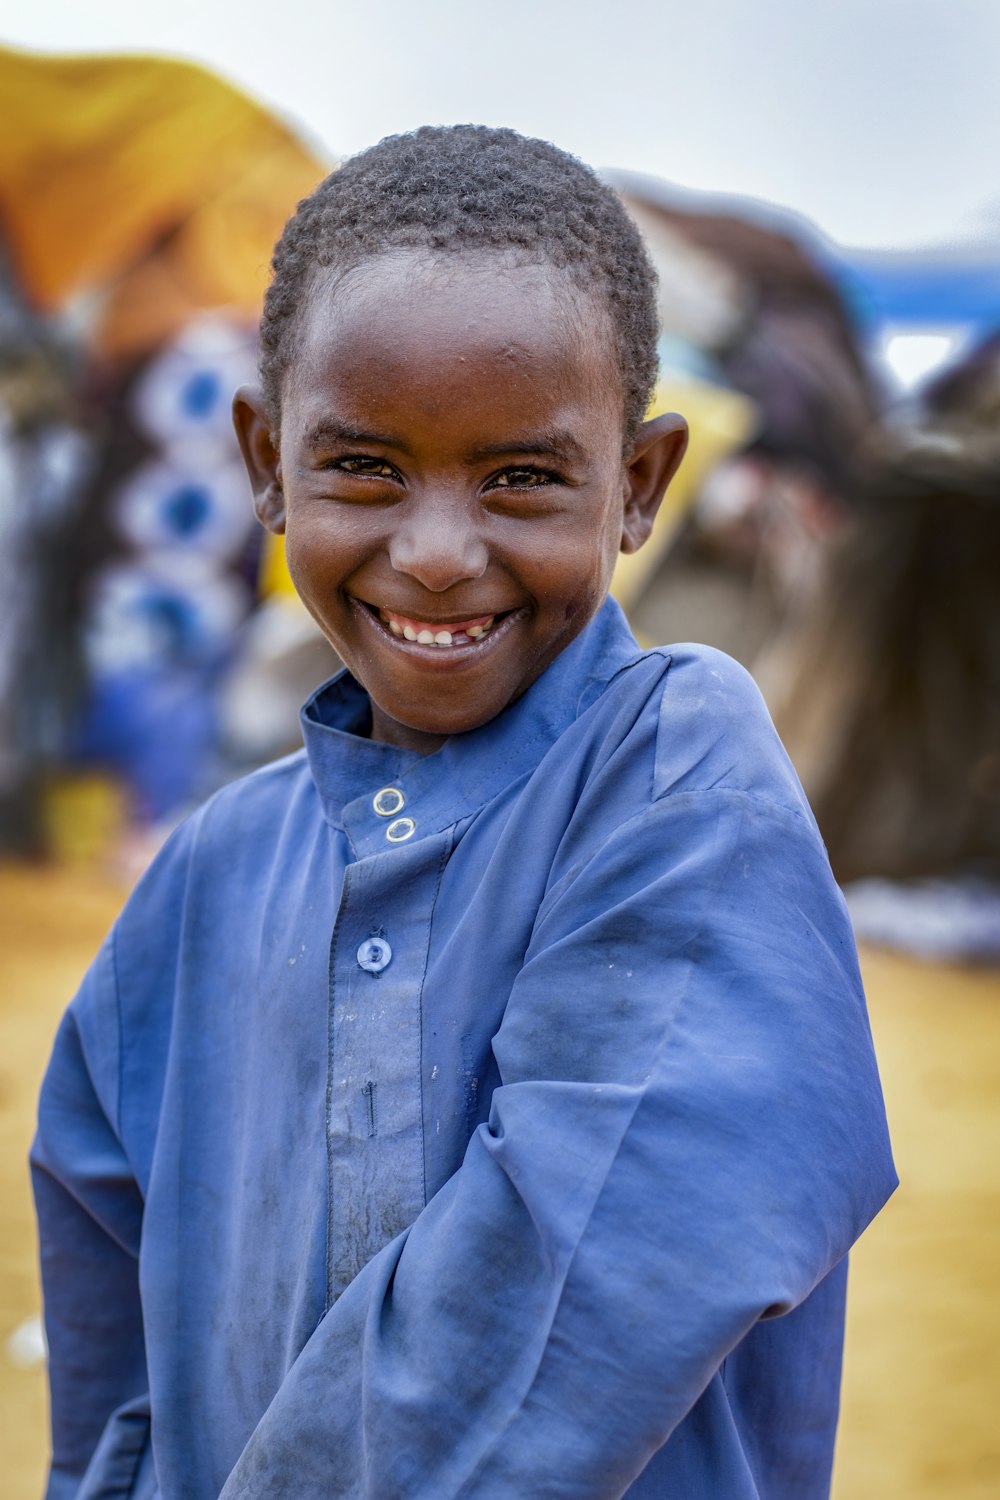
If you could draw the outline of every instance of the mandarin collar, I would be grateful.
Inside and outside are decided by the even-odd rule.
[[[347,833],[359,857],[380,853],[440,831],[479,809],[516,779],[531,772],[562,733],[597,696],[613,675],[640,653],[618,603],[609,597],[591,622],[517,701],[477,730],[451,737],[430,756],[373,741],[358,731],[371,721],[368,694],[346,669],[316,690],[306,703],[300,717],[306,753],[326,821]]]

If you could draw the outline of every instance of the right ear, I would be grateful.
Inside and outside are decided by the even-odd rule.
[[[233,422],[251,485],[256,513],[262,524],[272,533],[281,534],[285,529],[285,508],[278,443],[271,429],[271,423],[262,392],[255,386],[242,386],[233,399]]]

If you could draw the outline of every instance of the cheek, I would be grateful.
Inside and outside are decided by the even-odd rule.
[[[367,534],[364,512],[312,502],[289,507],[285,535],[285,553],[289,571],[293,579],[323,578],[332,581],[345,577],[372,546],[371,539]]]
[[[620,551],[624,520],[624,505],[615,498],[604,506],[599,520],[595,522],[590,534],[590,555],[594,574],[604,580],[604,588],[608,586]]]
[[[538,591],[543,603],[548,602],[557,616],[568,624],[576,621],[582,626],[601,604],[609,589],[618,551],[620,528],[609,523],[599,527],[577,528],[548,559],[549,566],[543,569]]]
[[[299,539],[295,531],[288,528],[285,538],[285,559],[290,577],[299,592],[309,592],[310,580],[317,574],[324,571],[320,557],[317,556],[315,547],[306,546]]]

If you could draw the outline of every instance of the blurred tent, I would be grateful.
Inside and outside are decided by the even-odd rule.
[[[940,370],[947,361],[965,360],[971,350],[1000,324],[1000,240],[995,231],[962,247],[942,247],[908,252],[838,251],[835,261],[835,273],[843,293],[871,343],[887,354],[892,341],[918,338],[925,334],[940,335]]]
[[[226,306],[255,321],[266,283],[270,250],[293,206],[326,171],[326,164],[284,123],[217,75],[190,63],[159,57],[50,57],[0,47],[0,223],[14,271],[27,295],[42,309],[55,312],[74,298],[98,295],[94,335],[99,346],[119,355],[149,346],[178,331],[195,310]]]
[[[929,416],[955,441],[963,440],[992,455],[995,470],[1000,476],[1000,326],[995,326],[982,340],[969,350],[963,359],[947,369],[928,385],[922,394],[923,404]],[[996,324],[1000,325],[1000,306]]]

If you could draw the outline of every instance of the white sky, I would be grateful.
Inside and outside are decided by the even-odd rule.
[[[12,44],[61,51],[164,50],[212,65],[301,125],[332,158],[419,124],[475,120],[546,136],[598,166],[617,166],[657,174],[689,187],[748,194],[795,208],[843,244],[862,246],[967,245],[1000,240],[1000,0],[660,0],[492,0],[273,0],[228,0],[30,0],[16,18],[0,19],[0,39]]]

